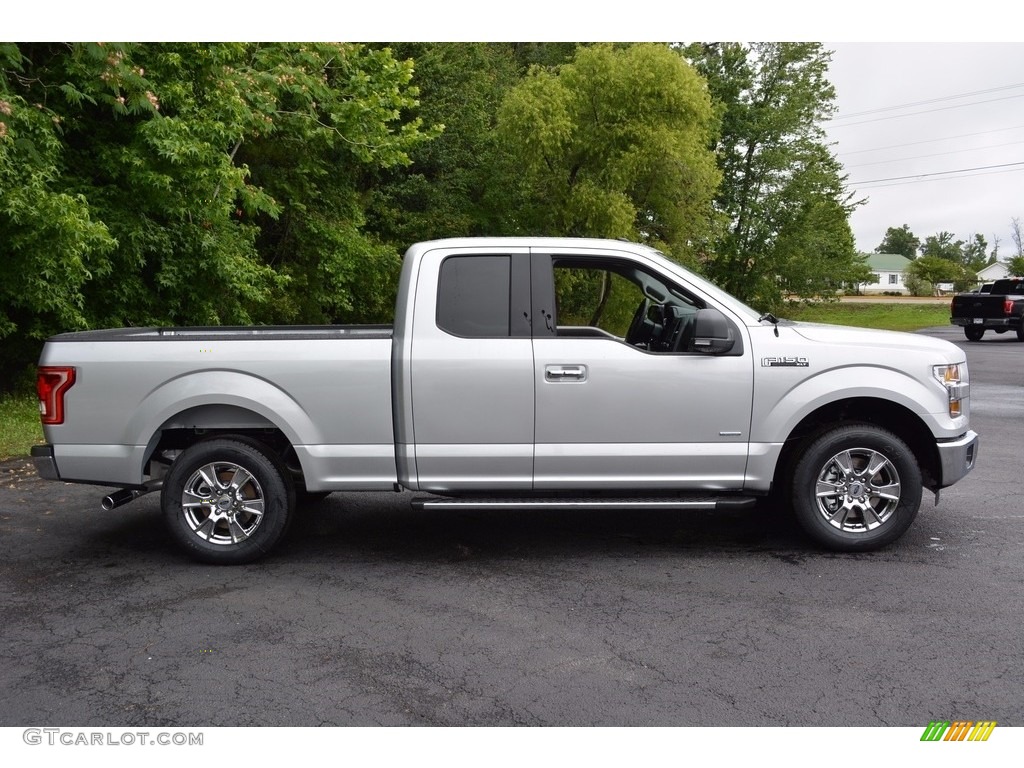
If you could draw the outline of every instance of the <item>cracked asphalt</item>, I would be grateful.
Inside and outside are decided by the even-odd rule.
[[[0,608],[0,726],[91,726],[422,725],[923,726],[934,719],[993,719],[1004,725],[1024,726],[1024,514],[1019,487],[1024,419],[1024,347],[1009,334],[968,345],[957,328],[931,330],[967,349],[972,379],[973,426],[982,436],[979,466],[935,506],[929,493],[914,526],[899,543],[877,554],[840,555],[820,552],[780,513],[415,512],[403,494],[337,494],[300,514],[285,544],[263,563],[239,567],[200,566],[180,556],[162,527],[156,494],[108,513],[98,507],[105,489],[41,481],[24,461],[0,463]]]

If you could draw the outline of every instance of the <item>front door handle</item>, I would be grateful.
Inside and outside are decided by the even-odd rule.
[[[583,365],[549,365],[545,367],[545,376],[546,380],[551,382],[572,381],[585,381],[587,377],[587,368]]]

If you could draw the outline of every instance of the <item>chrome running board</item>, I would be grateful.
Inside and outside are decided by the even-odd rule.
[[[550,510],[589,510],[612,509],[632,510],[647,509],[682,510],[749,509],[757,502],[754,497],[729,496],[689,495],[682,494],[673,496],[653,497],[541,497],[519,496],[501,497],[497,496],[479,497],[415,497],[410,504],[416,509],[462,510],[471,509]]]

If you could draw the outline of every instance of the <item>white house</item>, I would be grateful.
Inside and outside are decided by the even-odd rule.
[[[871,253],[866,255],[866,261],[873,274],[874,282],[859,284],[859,292],[866,294],[875,294],[887,292],[910,293],[905,285],[905,271],[911,260],[901,255],[895,254]]]
[[[1005,278],[1009,276],[1009,267],[1004,263],[998,261],[988,265],[984,268],[976,273],[979,281],[986,283]]]

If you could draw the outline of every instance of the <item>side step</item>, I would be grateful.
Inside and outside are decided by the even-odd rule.
[[[628,497],[611,497],[607,496],[587,497],[558,496],[554,497],[513,496],[449,497],[430,496],[413,498],[411,504],[414,509],[464,510],[468,509],[551,510],[589,510],[612,509],[632,510],[647,509],[682,510],[742,510],[754,508],[756,498],[730,495],[717,496],[680,494],[672,496]]]

